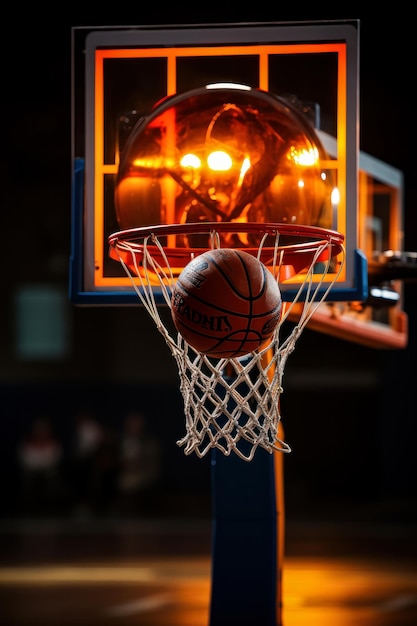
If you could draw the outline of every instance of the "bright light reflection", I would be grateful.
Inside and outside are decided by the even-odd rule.
[[[314,147],[307,149],[303,148],[299,149],[293,146],[290,149],[290,157],[294,162],[296,164],[302,166],[311,166],[317,163],[319,158],[318,149]]]
[[[340,193],[338,188],[336,187],[332,189],[331,195],[331,199],[332,205],[338,205],[340,202]]]
[[[195,155],[191,153],[187,153],[181,158],[180,165],[183,167],[187,168],[192,168],[197,169],[201,167],[201,160]]]
[[[222,88],[239,90],[243,90],[250,91],[252,87],[242,84],[230,83],[226,82],[224,83],[218,83],[210,84],[206,85],[205,89],[217,89]]]
[[[161,170],[167,168],[172,168],[174,165],[174,159],[168,159],[162,156],[155,157],[153,156],[151,157],[145,157],[147,158],[139,157],[134,159],[133,162],[134,167],[145,169]]]
[[[241,176],[244,176],[246,172],[250,169],[250,165],[251,166],[249,157],[247,157],[243,160],[241,170]]]
[[[233,164],[231,157],[226,152],[222,151],[214,151],[208,155],[207,160],[208,165],[212,171],[227,171],[231,169]]]

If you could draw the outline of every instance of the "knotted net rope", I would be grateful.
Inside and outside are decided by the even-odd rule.
[[[201,458],[211,449],[216,448],[226,455],[235,453],[242,459],[250,461],[259,447],[272,451],[291,452],[290,446],[279,438],[278,431],[281,419],[280,408],[280,397],[283,390],[282,383],[286,362],[303,330],[318,307],[324,300],[340,274],[344,261],[344,248],[338,271],[332,275],[331,281],[322,288],[330,268],[331,254],[327,254],[328,262],[316,264],[331,244],[331,240],[320,241],[292,302],[283,302],[281,318],[269,343],[263,348],[244,357],[229,359],[214,359],[198,352],[161,318],[160,307],[156,302],[154,286],[159,283],[165,303],[171,310],[171,295],[175,279],[163,246],[157,236],[151,234],[143,239],[143,253],[139,264],[134,249],[127,240],[123,242],[123,251],[131,252],[132,265],[125,262],[125,255],[117,254],[142,304],[154,321],[157,328],[164,338],[177,364],[184,407],[186,433],[177,443],[187,455],[195,453]],[[277,238],[275,248],[277,252],[274,262],[273,271],[279,283],[279,278],[282,261],[280,257]],[[288,316],[296,310],[296,322],[288,322]],[[215,233],[212,240],[214,246],[219,244]],[[261,252],[263,241],[258,248]]]

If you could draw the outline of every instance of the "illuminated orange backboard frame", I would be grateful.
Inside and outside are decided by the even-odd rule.
[[[71,298],[75,303],[96,304],[123,304],[138,303],[129,278],[109,264],[107,238],[118,227],[112,216],[112,183],[117,175],[119,159],[119,140],[114,130],[118,119],[132,109],[146,112],[161,98],[214,81],[242,82],[272,92],[291,89],[296,98],[316,102],[324,119],[325,130],[335,137],[337,149],[328,164],[336,173],[340,202],[332,229],[344,233],[347,253],[344,269],[330,295],[331,300],[361,300],[366,288],[366,270],[364,259],[358,250],[358,223],[357,206],[358,184],[358,23],[354,21],[337,22],[257,24],[240,24],[158,27],[73,28],[73,222],[71,266]],[[121,92],[125,95],[126,108],[115,101]],[[327,100],[327,106],[322,107],[320,100]],[[287,296],[291,299],[291,284]]]

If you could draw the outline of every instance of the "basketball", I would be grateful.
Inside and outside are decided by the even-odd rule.
[[[280,291],[276,280],[264,264],[251,254],[238,249],[220,248],[202,253],[189,262],[179,276],[173,290],[171,301],[171,311],[175,327],[189,345],[199,352],[211,357],[220,358],[233,358],[243,356],[261,347],[272,335],[279,321],[282,303]]]

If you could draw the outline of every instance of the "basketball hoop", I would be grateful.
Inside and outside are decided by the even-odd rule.
[[[164,338],[177,363],[186,422],[186,435],[176,443],[183,448],[186,456],[194,452],[201,458],[213,447],[228,455],[234,452],[242,459],[250,461],[259,447],[272,451],[291,452],[289,445],[278,437],[278,429],[281,418],[279,405],[283,375],[287,359],[303,330],[319,305],[324,301],[343,268],[345,256],[343,235],[336,231],[296,224],[221,222],[204,222],[141,227],[117,232],[109,236],[110,256],[121,263],[141,303],[153,319],[158,330]],[[159,305],[155,296],[155,287],[160,288],[164,302],[171,310],[171,295],[177,277],[188,262],[208,249],[230,246],[230,242],[238,240],[242,248],[262,261],[274,275],[280,287],[295,277],[296,292],[289,301],[284,300],[280,320],[268,344],[242,358],[214,359],[196,351],[177,331],[161,318]],[[295,312],[297,321],[288,325],[284,334],[284,325],[290,314]],[[204,243],[201,247],[190,246],[190,240]]]

